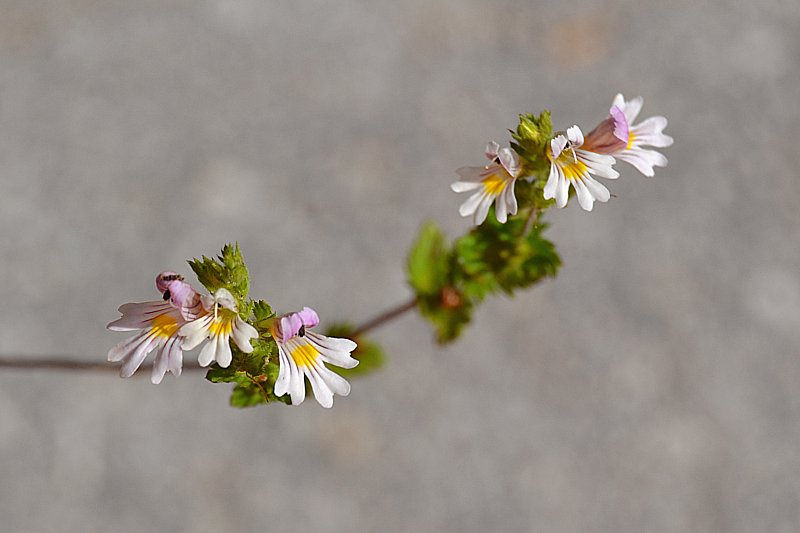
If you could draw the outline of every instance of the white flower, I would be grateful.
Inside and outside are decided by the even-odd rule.
[[[327,408],[332,407],[334,393],[346,397],[350,392],[351,386],[344,378],[325,367],[325,362],[344,368],[352,368],[358,365],[358,361],[349,355],[357,347],[356,343],[348,339],[327,337],[307,330],[319,324],[318,314],[312,309],[307,307],[301,311],[289,313],[275,319],[270,326],[270,331],[278,346],[280,369],[274,388],[275,396],[282,396],[289,392],[293,406],[301,404],[305,398],[305,376],[310,381],[315,398],[321,406]]]
[[[203,303],[206,313],[182,326],[179,331],[180,335],[185,337],[182,343],[183,350],[191,350],[207,339],[211,339],[202,349],[198,357],[198,361],[201,366],[205,367],[216,361],[219,366],[225,368],[229,366],[232,360],[232,354],[229,342],[231,337],[242,352],[250,354],[253,350],[249,340],[259,337],[257,330],[239,317],[236,302],[232,294],[226,288],[220,288],[211,296],[203,296]]]
[[[610,193],[606,188],[592,177],[592,174],[603,178],[614,179],[620,175],[611,167],[615,162],[614,158],[610,156],[587,151],[580,148],[584,142],[584,137],[579,127],[575,125],[567,129],[566,135],[560,134],[552,139],[547,150],[547,155],[551,162],[551,167],[549,177],[544,189],[544,199],[555,198],[557,207],[562,208],[567,204],[570,183],[575,190],[580,206],[587,211],[592,211],[594,200],[606,202],[610,199]]]
[[[673,145],[673,138],[662,132],[667,125],[667,119],[662,116],[651,117],[638,124],[633,124],[643,106],[643,97],[638,97],[626,102],[622,94],[617,94],[610,110],[611,116],[606,119],[591,133],[587,135],[585,149],[600,153],[612,155],[631,164],[645,176],[653,177],[655,173],[654,167],[665,167],[667,163],[667,158],[659,152],[643,148],[644,146],[657,147],[667,147]],[[606,143],[601,140],[608,135],[602,135],[603,129],[607,130],[609,121],[613,121],[615,128],[615,134],[622,142]]]
[[[117,320],[108,324],[107,328],[114,331],[141,331],[133,337],[120,343],[108,352],[108,360],[112,362],[123,361],[119,376],[126,378],[133,375],[150,352],[157,350],[151,376],[152,383],[157,384],[161,382],[166,372],[170,370],[176,377],[181,374],[183,357],[181,345],[183,340],[179,330],[190,319],[194,318],[194,312],[200,309],[200,298],[196,291],[178,275],[172,272],[162,272],[156,279],[156,286],[164,297],[163,301],[124,304],[119,309],[123,316]]]
[[[464,192],[479,189],[473,194],[460,206],[459,213],[463,216],[473,216],[473,223],[478,226],[485,220],[492,202],[495,202],[495,214],[498,221],[502,223],[506,222],[508,214],[516,214],[518,207],[514,192],[515,182],[521,171],[521,166],[517,153],[509,147],[499,148],[498,144],[493,141],[487,145],[486,156],[494,162],[484,167],[460,167],[456,172],[463,179],[450,185],[453,192]]]

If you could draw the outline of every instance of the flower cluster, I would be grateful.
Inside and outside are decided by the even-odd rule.
[[[159,384],[168,370],[178,377],[182,371],[183,351],[193,349],[204,343],[197,360],[202,368],[215,362],[219,368],[228,368],[234,360],[230,339],[242,354],[251,354],[254,349],[251,341],[262,336],[256,328],[240,316],[236,298],[227,288],[220,287],[208,295],[201,295],[176,272],[163,272],[156,277],[156,287],[162,295],[162,300],[124,304],[119,309],[123,316],[107,325],[108,329],[115,331],[137,331],[133,337],[120,343],[108,352],[108,361],[122,363],[120,374],[123,379],[132,376],[151,352],[156,351],[151,377],[153,384]],[[271,336],[277,345],[279,354],[279,373],[274,384],[274,395],[279,397],[289,393],[292,404],[298,405],[305,400],[305,376],[310,383],[315,397],[322,407],[332,407],[334,394],[348,396],[351,387],[346,380],[325,367],[324,362],[346,368],[353,368],[359,363],[349,355],[356,349],[356,343],[348,339],[332,338],[308,331],[320,322],[315,310],[306,307],[301,311],[271,319],[264,327],[263,335]]]
[[[644,175],[650,177],[654,176],[654,167],[665,167],[668,161],[663,154],[645,147],[669,147],[674,140],[663,132],[668,120],[662,116],[651,117],[634,125],[643,103],[641,96],[627,102],[621,94],[617,94],[606,118],[586,136],[576,124],[562,132],[557,132],[543,148],[544,154],[533,154],[549,161],[549,174],[542,193],[544,199],[554,199],[558,208],[567,206],[570,186],[574,189],[579,204],[585,211],[591,211],[595,201],[607,202],[611,195],[607,188],[594,178],[616,179],[620,175],[613,167],[618,159],[628,162]],[[519,146],[500,148],[494,141],[487,146],[486,155],[493,163],[483,167],[462,167],[455,172],[462,178],[450,186],[454,192],[476,191],[461,206],[459,211],[462,216],[472,216],[475,225],[483,223],[493,201],[497,220],[504,224],[509,214],[516,214],[517,202],[514,192],[515,181],[522,176],[531,181],[536,178],[536,173],[526,168],[516,150]]]

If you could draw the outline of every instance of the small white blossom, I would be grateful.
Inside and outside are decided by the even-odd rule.
[[[121,318],[108,324],[107,328],[113,331],[140,331],[133,337],[120,343],[108,352],[108,361],[113,362],[123,361],[119,376],[124,378],[131,377],[141,365],[149,353],[156,350],[156,355],[151,376],[152,383],[159,384],[168,370],[177,377],[181,374],[183,358],[182,347],[183,338],[180,332],[180,328],[202,311],[199,294],[175,272],[162,272],[156,279],[156,285],[163,297],[162,301],[123,304],[119,309],[122,314]]]
[[[456,172],[462,179],[451,184],[451,190],[458,192],[476,191],[460,206],[459,213],[463,216],[472,216],[475,226],[483,223],[493,202],[495,203],[495,214],[498,222],[505,223],[509,214],[516,214],[518,207],[514,191],[515,182],[521,171],[521,167],[518,155],[511,147],[500,148],[496,142],[492,141],[487,145],[486,155],[493,163],[482,167],[461,167]]]
[[[259,337],[257,330],[239,317],[237,304],[232,294],[226,288],[220,288],[212,295],[203,297],[203,305],[206,312],[196,319],[183,325],[178,333],[185,338],[182,343],[183,350],[191,350],[207,339],[209,340],[202,349],[198,357],[198,361],[201,366],[205,367],[216,361],[219,366],[225,368],[229,366],[232,360],[232,354],[229,342],[231,337],[242,352],[250,354],[253,350],[249,340]]]
[[[274,388],[275,396],[282,396],[289,392],[293,406],[301,404],[305,398],[305,377],[310,381],[314,397],[322,407],[328,408],[332,407],[334,393],[345,397],[351,392],[350,384],[343,378],[326,367],[324,362],[344,368],[352,368],[358,365],[358,361],[350,356],[356,348],[356,343],[348,339],[328,337],[308,330],[319,323],[318,315],[313,309],[306,307],[302,311],[290,313],[274,319],[270,327],[270,331],[278,346],[280,369]]]
[[[574,125],[567,130],[565,134],[558,134],[551,141],[547,151],[547,156],[551,162],[550,174],[543,191],[545,200],[555,198],[557,207],[562,208],[567,204],[570,184],[575,189],[579,204],[585,211],[591,211],[595,200],[606,203],[610,197],[608,189],[593,178],[592,175],[614,180],[620,176],[612,167],[615,162],[614,157],[600,154],[581,149],[584,142],[583,134],[578,126]]]
[[[610,116],[606,119],[586,137],[585,149],[596,153],[609,154],[632,165],[644,175],[652,178],[655,173],[654,167],[665,167],[668,161],[664,155],[657,151],[644,148],[645,146],[654,147],[667,147],[673,145],[673,138],[663,133],[668,121],[662,115],[648,118],[638,124],[632,124],[638,116],[643,104],[643,97],[638,97],[626,102],[622,94],[617,94],[610,110]],[[613,129],[613,136],[608,134]]]

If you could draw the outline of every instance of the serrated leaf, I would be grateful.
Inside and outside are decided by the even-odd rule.
[[[273,318],[275,315],[275,313],[270,305],[264,300],[258,300],[253,302],[253,313],[255,318],[255,322],[261,322]]]
[[[526,234],[527,218],[510,218],[506,224],[501,224],[491,217],[483,224],[457,240],[454,246],[457,267],[456,276],[466,295],[472,298],[481,299],[490,293],[501,290],[509,295],[516,289],[530,286],[547,276],[555,276],[560,265],[560,260],[553,244],[541,236],[547,224],[533,225]]]
[[[249,316],[249,304],[246,300],[249,288],[249,276],[238,243],[225,245],[220,254],[216,259],[205,256],[188,261],[190,266],[197,276],[200,283],[211,293],[221,288],[225,288],[231,292],[239,304],[240,310],[245,316]]]

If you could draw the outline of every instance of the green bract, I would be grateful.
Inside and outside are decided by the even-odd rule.
[[[239,312],[242,317],[247,319],[251,311],[251,306],[247,299],[249,288],[249,277],[247,268],[237,243],[225,245],[217,259],[204,256],[200,259],[194,259],[187,262],[197,276],[198,280],[211,294],[220,288],[226,288],[236,299],[239,306]]]

